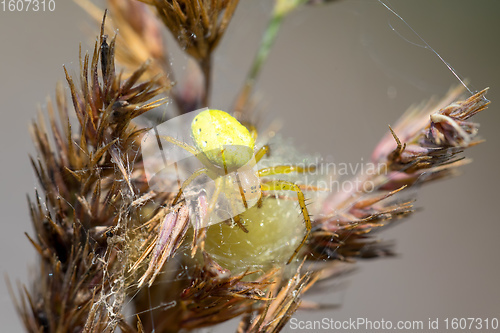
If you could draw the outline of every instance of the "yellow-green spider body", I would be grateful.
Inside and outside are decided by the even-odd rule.
[[[255,142],[248,129],[237,120],[226,112],[218,110],[204,110],[194,118],[191,125],[191,135],[197,149],[202,152],[211,164],[223,168],[227,172],[232,172],[245,165],[253,156]]]
[[[281,165],[261,169],[257,171],[252,169],[270,150],[266,145],[255,151],[256,131],[250,131],[236,119],[224,111],[208,109],[199,113],[193,120],[191,124],[191,136],[194,142],[193,146],[169,136],[160,136],[165,140],[182,148],[197,157],[204,166],[191,174],[182,184],[172,204],[173,206],[180,201],[183,193],[189,185],[199,176],[206,175],[215,181],[215,189],[206,208],[206,216],[217,210],[219,193],[224,193],[229,199],[231,206],[237,200],[241,201],[246,211],[258,202],[262,203],[262,191],[292,191],[297,194],[298,202],[305,222],[306,232],[300,244],[295,250],[287,262],[290,263],[305,243],[311,230],[311,220],[306,207],[304,195],[300,187],[292,182],[281,180],[266,179],[266,177],[293,172],[303,173],[312,169],[291,165]],[[240,221],[240,212],[229,218],[245,232],[251,232]],[[203,239],[194,243],[204,244]],[[231,184],[227,185],[229,179]],[[203,232],[198,235],[205,235]],[[194,246],[193,251],[198,247]]]

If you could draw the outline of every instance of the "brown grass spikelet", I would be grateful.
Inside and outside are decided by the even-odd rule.
[[[210,57],[211,54],[218,44],[227,28],[238,3],[238,0],[233,0],[213,1],[207,0],[195,1],[175,0],[171,1],[163,0],[146,1],[155,6],[161,19],[171,32],[176,37],[179,44],[191,56],[201,62]]]
[[[164,103],[163,99],[150,101],[162,91],[155,79],[142,83],[137,82],[147,68],[146,64],[133,73],[128,79],[124,80],[116,73],[114,63],[114,38],[109,44],[102,33],[91,58],[87,55],[80,56],[81,73],[77,81],[66,72],[66,77],[71,93],[73,107],[81,130],[75,132],[70,121],[70,105],[60,84],[56,92],[56,110],[50,100],[47,108],[49,117],[50,133],[46,127],[42,113],[32,127],[32,137],[39,153],[38,159],[31,160],[44,194],[44,199],[35,192],[35,202],[29,202],[36,238],[28,237],[37,250],[41,258],[40,279],[27,297],[32,300],[28,308],[23,301],[20,310],[29,330],[35,332],[41,327],[43,331],[73,331],[79,327],[89,332],[100,332],[112,329],[122,318],[118,312],[113,318],[98,302],[99,297],[110,292],[111,285],[108,278],[123,274],[119,263],[124,254],[124,238],[126,227],[123,221],[128,213],[120,207],[134,196],[137,183],[131,176],[129,167],[136,154],[136,140],[142,131],[131,124],[132,119],[153,108]],[[54,146],[48,139],[52,131]],[[120,299],[113,296],[116,308]],[[111,227],[114,232],[105,232]]]

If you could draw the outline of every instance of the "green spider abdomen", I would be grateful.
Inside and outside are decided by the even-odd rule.
[[[245,165],[253,157],[254,140],[248,129],[237,120],[226,112],[218,110],[205,110],[196,116],[191,123],[191,134],[197,149],[203,153],[211,163],[228,171],[233,171]]]

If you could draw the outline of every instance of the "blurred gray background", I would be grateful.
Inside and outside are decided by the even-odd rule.
[[[469,79],[471,89],[490,88],[491,107],[474,119],[481,124],[480,134],[487,142],[465,152],[475,162],[463,168],[460,178],[437,182],[420,190],[417,205],[425,208],[403,223],[379,235],[386,240],[396,239],[397,258],[360,262],[355,273],[343,278],[343,286],[310,298],[317,301],[341,304],[341,309],[299,313],[295,315],[299,320],[329,318],[340,320],[366,318],[370,320],[421,320],[469,317],[500,317],[500,241],[500,223],[497,210],[500,190],[499,163],[499,146],[500,54],[500,2],[491,0],[474,1],[440,0],[392,0],[391,4],[416,32],[464,77]],[[336,1],[328,6],[305,8],[294,13],[286,20],[258,85],[265,102],[265,110],[283,121],[283,137],[292,137],[300,151],[332,156],[336,162],[356,163],[368,159],[377,141],[408,107],[433,95],[442,95],[458,81],[440,60],[428,49],[413,44],[423,44],[405,25],[376,1],[370,0]],[[78,68],[78,43],[87,51],[98,29],[81,9],[70,1],[56,0],[56,10],[52,12],[26,13],[0,12],[1,180],[1,213],[0,253],[1,271],[14,280],[30,283],[30,266],[35,263],[35,252],[22,233],[32,233],[25,194],[33,195],[36,183],[27,155],[33,151],[27,126],[35,116],[37,104],[43,105],[48,95],[53,96],[56,81],[63,79],[63,63],[75,73]],[[223,109],[229,106],[250,64],[266,23],[269,1],[243,0],[216,55],[213,106]],[[5,285],[0,282],[0,320],[3,332],[21,332],[22,327],[15,313]],[[223,330],[234,329],[232,325],[224,325]]]

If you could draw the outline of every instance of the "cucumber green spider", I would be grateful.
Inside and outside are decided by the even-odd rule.
[[[195,156],[204,166],[191,174],[182,184],[172,204],[176,204],[180,201],[185,190],[195,179],[203,175],[207,176],[215,182],[215,188],[208,205],[206,217],[215,211],[219,194],[226,191],[224,181],[229,174],[234,174],[233,185],[234,192],[227,196],[233,205],[233,199],[240,196],[245,210],[256,204],[261,204],[262,195],[261,191],[292,191],[296,193],[304,220],[306,232],[301,242],[287,262],[289,264],[305,243],[311,231],[311,220],[307,209],[303,192],[299,186],[291,181],[262,179],[263,177],[294,172],[303,173],[310,171],[312,167],[303,167],[291,165],[283,165],[268,167],[252,172],[243,172],[239,170],[251,170],[269,151],[267,144],[256,151],[255,142],[257,135],[255,130],[249,130],[236,119],[224,111],[208,109],[198,114],[191,123],[191,136],[194,142],[193,146],[169,136],[159,136],[163,139],[181,148]],[[231,218],[243,231],[249,232],[240,222],[238,214],[232,214]]]

